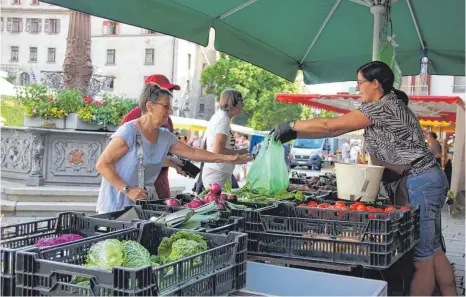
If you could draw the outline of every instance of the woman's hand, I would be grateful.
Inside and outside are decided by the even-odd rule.
[[[147,191],[138,187],[132,187],[134,188],[130,188],[130,189],[126,195],[127,197],[135,203],[136,203],[136,200],[140,200],[143,199],[143,200],[147,199]]]
[[[175,169],[178,174],[186,177],[187,175],[182,169],[181,167],[175,164],[174,163],[172,167]]]
[[[229,155],[229,163],[236,164],[245,164],[253,160],[253,158],[251,155],[247,154],[237,154],[235,155]]]
[[[279,140],[283,143],[286,143],[292,140],[297,138],[297,132],[293,130],[290,124],[291,123],[282,123],[277,126],[271,130],[270,135],[272,135],[275,140]]]

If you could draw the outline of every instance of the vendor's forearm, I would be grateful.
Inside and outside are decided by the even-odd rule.
[[[99,162],[96,165],[96,170],[100,173],[102,177],[114,187],[120,191],[123,191],[123,188],[127,185],[121,178],[118,174],[113,164],[107,164]]]
[[[335,131],[327,132],[310,132],[312,133],[306,132],[298,132],[298,138],[307,138],[314,139],[331,137],[335,137],[354,131],[353,129],[344,129]]]

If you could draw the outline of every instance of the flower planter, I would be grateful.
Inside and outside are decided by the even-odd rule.
[[[79,130],[89,130],[93,131],[101,129],[105,127],[110,131],[116,131],[118,127],[114,125],[105,125],[91,124],[81,120],[76,113],[71,113],[67,116],[66,121],[66,129]]]
[[[32,127],[47,128],[64,129],[65,127],[65,119],[52,118],[50,119],[45,120],[38,117],[32,118],[30,118],[25,115],[24,118],[24,126]]]

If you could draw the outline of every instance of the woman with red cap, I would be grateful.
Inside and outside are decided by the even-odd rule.
[[[165,158],[163,168],[162,168],[158,177],[155,182],[155,188],[160,199],[167,198],[171,196],[169,183],[168,176],[168,171],[169,167],[175,168],[179,174],[185,175],[180,168],[179,164],[175,163],[172,158]],[[180,90],[180,86],[172,83],[163,75],[159,74],[155,74],[146,78],[145,85],[151,82],[156,84],[163,88],[168,89],[171,93],[174,90]],[[133,109],[126,115],[122,121],[121,126],[127,122],[137,119],[141,117],[142,112],[141,108],[138,106]],[[174,131],[172,120],[168,116],[168,121],[166,125],[161,127],[168,129],[172,134]]]

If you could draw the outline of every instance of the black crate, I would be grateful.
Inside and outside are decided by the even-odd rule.
[[[255,210],[268,207],[266,203],[244,202],[237,202],[234,204],[246,205],[248,209],[235,210],[227,211],[221,211],[221,218],[228,218],[229,216],[233,216],[240,217],[244,218],[244,230],[256,230],[256,226],[258,222],[260,223],[259,217],[254,214]],[[149,210],[163,212],[168,212],[172,213],[187,208],[182,206],[177,207],[169,206],[165,206],[165,200],[149,201],[145,201],[141,200],[136,203],[140,206],[145,210]],[[273,205],[274,201],[268,204],[269,206]]]
[[[168,237],[181,230],[166,227],[161,223],[147,222],[136,228],[107,234],[58,247],[41,250],[36,249],[17,253],[17,294],[25,296],[40,295],[50,296],[55,295],[103,296],[110,295],[135,295],[150,296],[178,294],[185,294],[186,288],[191,288],[191,294],[198,295],[211,290],[207,288],[209,282],[214,281],[214,290],[225,291],[218,286],[229,286],[232,277],[224,270],[228,268],[245,267],[240,264],[245,263],[247,250],[247,234],[231,232],[227,235],[193,232],[202,235],[208,243],[209,250],[175,262],[155,268],[149,266],[137,269],[114,267],[111,272],[97,269],[93,269],[81,266],[85,263],[87,253],[94,244],[105,239],[136,240],[146,248],[152,254],[156,254],[157,248],[164,237]],[[91,289],[71,283],[72,278],[78,276],[85,276],[91,279]],[[235,273],[240,273],[242,269],[235,269]]]
[[[245,228],[244,219],[241,217],[232,216],[232,212],[223,211],[225,212],[220,212],[220,216],[218,219],[208,222],[202,222],[200,228],[195,231],[203,232],[221,234],[226,234],[231,231],[243,232]],[[123,210],[101,214],[95,215],[91,217],[112,220],[117,220],[122,221],[121,217],[125,215],[129,211],[133,211],[138,216],[128,221],[135,223],[146,221],[153,217],[159,217],[168,212],[143,209],[142,210],[141,206],[136,205],[134,206],[128,206]]]
[[[374,268],[387,268],[406,252],[410,250],[416,242],[416,224],[412,221],[405,222],[408,217],[415,221],[420,208],[414,208],[410,211],[393,211],[389,213],[374,213],[305,207],[296,206],[289,203],[278,203],[273,206],[258,210],[253,213],[255,223],[249,223],[255,226],[254,230],[248,229],[248,250],[251,255],[269,256],[274,257],[280,256],[305,261],[321,261],[342,264],[359,265]],[[404,230],[402,226],[409,229]],[[403,226],[400,222],[404,222]]]
[[[388,243],[377,243],[350,241],[320,238],[317,236],[311,237],[281,234],[261,232],[248,232],[248,255],[255,256],[263,256],[287,258],[297,261],[306,262],[325,262],[335,264],[340,264],[360,266],[376,269],[385,269],[389,267],[404,254],[401,244],[398,239]]]
[[[61,213],[55,218],[46,219],[23,223],[5,226],[1,228],[1,241],[0,245],[1,261],[1,269],[0,273],[1,285],[1,291],[3,296],[14,296],[15,290],[15,278],[16,258],[15,256],[18,251],[33,248],[34,243],[40,239],[45,238],[50,238],[72,233],[87,237],[107,233],[113,231],[126,229],[131,227],[131,224],[127,222],[113,222],[87,217],[83,214],[70,212],[68,213]]]

